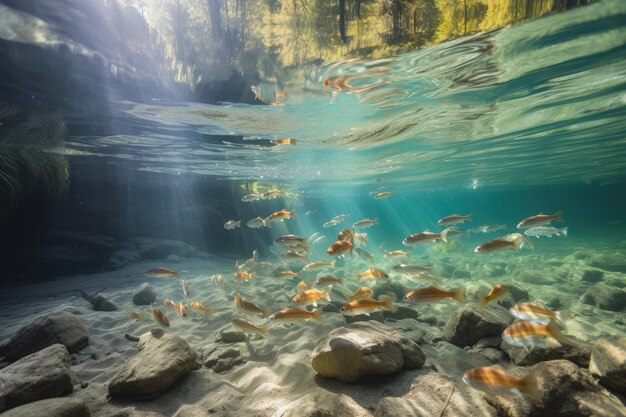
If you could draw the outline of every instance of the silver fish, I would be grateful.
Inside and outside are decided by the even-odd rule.
[[[370,227],[374,225],[378,225],[379,223],[377,218],[371,219],[366,218],[358,221],[353,224],[354,229],[355,228],[361,228]]]
[[[248,202],[257,201],[261,199],[261,195],[255,194],[250,194],[241,198],[241,201],[244,202]]]
[[[552,237],[553,235],[562,236],[568,236],[568,226],[560,229],[554,227],[546,226],[538,226],[525,230],[524,233],[526,236],[537,237],[537,238],[542,237]]]
[[[186,279],[182,278],[180,279],[182,288],[185,296],[189,296],[190,294],[189,284],[188,283]]]
[[[238,221],[230,220],[224,224],[224,228],[228,230],[232,230],[236,228],[240,227],[241,221]]]
[[[250,228],[254,228],[259,229],[259,228],[268,227],[265,221],[265,220],[260,217],[257,217],[247,222],[247,226]]]

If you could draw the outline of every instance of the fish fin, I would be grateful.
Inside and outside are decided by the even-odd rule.
[[[264,309],[261,311],[261,315],[265,318],[269,317],[270,313],[269,309]]]
[[[566,323],[569,318],[570,312],[569,310],[561,310],[556,312],[556,321],[561,327],[565,329],[566,327]]]
[[[236,227],[240,227],[241,225],[241,220],[236,222],[235,223]]]
[[[314,310],[312,310],[313,316],[312,316],[314,320],[319,321],[321,321],[321,311],[322,311],[321,307]]]
[[[331,269],[332,268],[334,269],[336,265],[336,259],[332,259],[334,260],[330,262]]]
[[[479,301],[480,305],[481,308],[485,308],[488,303],[488,301],[485,295],[481,294],[478,294]]]
[[[552,319],[551,318],[548,324],[547,323],[546,329],[550,335],[552,337],[558,341],[559,343],[563,344],[567,343],[566,339],[562,334],[561,330],[556,320]]]
[[[567,237],[568,235],[568,230],[569,226],[568,226],[566,227],[565,227],[561,229],[560,230],[560,234]]]
[[[378,218],[376,216],[373,220],[373,223],[377,225],[379,224]]]
[[[472,218],[473,214],[474,213],[471,213],[465,216],[467,218],[466,220],[470,222],[473,222]]]
[[[553,215],[553,220],[560,222],[564,222],[564,220],[562,216],[562,211],[559,211]]]
[[[524,242],[525,241],[523,236],[521,236],[511,242],[513,243],[512,249],[516,251],[518,251],[521,249],[522,245]]]
[[[289,218],[291,219],[295,219],[295,213],[296,209],[291,210],[293,211],[288,212],[289,214]]]
[[[519,389],[532,397],[536,400],[540,402],[544,399],[541,391],[539,389],[539,380],[537,372],[532,371],[520,380],[520,385]]]
[[[446,238],[448,231],[448,229],[444,229],[440,234],[440,238],[443,242],[447,243],[448,242]]]
[[[396,310],[395,301],[395,297],[393,296],[387,296],[384,300],[384,308],[391,311],[395,311]]]
[[[459,303],[464,304],[466,303],[465,296],[465,287],[462,286],[454,290],[454,299],[456,299]]]
[[[323,298],[328,301],[331,302],[330,295],[330,293],[332,289],[332,285],[330,285],[323,291],[324,295]]]
[[[264,337],[266,337],[269,335],[269,331],[268,333],[270,327],[269,323],[259,327],[259,334]]]

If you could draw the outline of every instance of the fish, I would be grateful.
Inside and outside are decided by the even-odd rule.
[[[517,318],[523,320],[529,320],[549,322],[550,319],[554,319],[562,328],[565,328],[566,322],[568,320],[570,312],[567,310],[554,311],[546,309],[539,304],[527,302],[525,303],[520,303],[513,306],[510,309],[511,314]]]
[[[554,227],[538,226],[537,227],[533,227],[526,230],[524,232],[525,235],[528,236],[540,238],[541,236],[548,237],[552,237],[553,235],[562,236],[567,236],[569,227],[565,227],[560,229]]]
[[[330,292],[332,289],[332,284],[323,290],[313,289],[307,289],[300,292],[291,299],[296,305],[304,306],[312,305],[317,308],[317,301],[323,299],[329,302],[331,301],[330,296]]]
[[[385,254],[385,257],[391,258],[396,257],[408,257],[410,256],[410,252],[406,251],[398,250],[391,251],[383,250]]]
[[[308,271],[309,270],[313,270],[317,269],[326,268],[334,269],[336,264],[336,260],[334,260],[330,262],[313,262],[306,265],[301,269]]]
[[[291,248],[296,247],[306,247],[307,245],[308,237],[301,237],[294,235],[284,235],[274,240],[274,244],[278,246],[289,247]]]
[[[240,267],[237,260],[235,267],[235,269],[234,276],[235,274],[235,279],[239,281],[245,281],[253,278],[255,274],[247,272]]]
[[[280,278],[299,278],[300,276],[300,274],[296,272],[294,272],[290,270],[285,270],[287,271],[278,271],[274,273],[274,276]]]
[[[146,272],[146,275],[157,278],[170,277],[178,277],[180,276],[180,272],[174,271],[164,267],[159,267],[157,268],[151,269]]]
[[[166,307],[171,308],[177,311],[177,304],[174,302],[169,298],[165,298],[163,302],[163,305]]]
[[[379,191],[381,192],[376,192],[369,194],[372,195],[374,199],[380,200],[381,199],[385,199],[390,197],[394,195],[394,193],[393,192],[383,191]]]
[[[355,232],[353,235],[355,241],[362,244],[367,245],[368,238],[368,234],[366,233],[361,233]]]
[[[308,261],[307,260],[307,256],[300,253],[296,251],[290,250],[289,250],[285,252],[279,257],[285,261],[292,261],[296,260],[304,262]]]
[[[264,218],[265,223],[268,223],[278,221],[283,221],[286,219],[291,219],[295,218],[295,210],[289,211],[285,210],[287,209],[283,209],[270,214],[265,220]]]
[[[416,246],[422,244],[435,242],[437,240],[441,240],[447,243],[447,229],[439,233],[434,233],[427,230],[422,232],[412,234],[404,239],[402,243],[406,246]]]
[[[189,296],[190,294],[190,290],[189,285],[187,280],[183,278],[180,278],[181,286],[183,290],[184,296]]]
[[[233,325],[241,330],[245,333],[250,334],[258,334],[264,337],[268,336],[268,326],[256,326],[251,322],[247,320],[239,318],[236,318],[231,321]]]
[[[247,226],[250,228],[254,228],[259,229],[265,227],[269,227],[264,219],[260,217],[257,217],[247,222]]]
[[[343,254],[349,251],[350,255],[352,255],[353,249],[353,245],[350,241],[340,240],[334,243],[327,249],[326,253],[331,256],[338,256]]]
[[[430,282],[440,283],[442,279],[438,277],[431,274],[427,272],[414,272],[412,273],[406,273],[406,276],[411,279],[420,281],[421,280],[432,281]]]
[[[505,296],[508,291],[508,287],[501,284],[496,284],[490,291],[487,295],[480,294],[478,295],[481,308],[485,308],[488,303],[497,301],[501,299]]]
[[[331,220],[326,222],[321,226],[324,228],[329,228],[334,226],[340,223],[340,222],[335,220]]]
[[[441,301],[447,298],[452,298],[461,304],[465,304],[465,287],[460,287],[449,291],[433,286],[420,288],[406,292],[403,300],[410,303],[419,302],[425,303]]]
[[[296,143],[296,139],[289,137],[287,138],[283,138],[271,139],[270,142],[274,144],[285,145],[295,145]]]
[[[519,378],[507,374],[503,369],[498,366],[490,366],[486,367],[480,367],[471,369],[465,372],[463,378],[464,382],[473,388],[484,392],[491,395],[498,395],[506,397],[519,397],[523,393],[529,395],[538,401],[542,401],[542,394],[538,387],[538,376],[536,372],[529,372],[526,376]]]
[[[493,225],[482,225],[471,229],[472,232],[477,233],[489,233],[497,231],[506,229],[506,224],[495,224]]]
[[[228,230],[233,230],[240,227],[241,221],[228,220],[224,225],[224,228]]]
[[[220,274],[215,274],[210,277],[210,278],[213,283],[217,286],[221,288],[225,287],[224,286],[224,277]]]
[[[188,317],[188,315],[185,307],[183,303],[181,302],[180,302],[176,305],[176,309],[178,313],[181,317]]]
[[[354,249],[360,258],[363,258],[368,260],[372,262],[374,262],[374,257],[371,253],[364,249],[358,247],[354,248]]]
[[[515,322],[504,330],[502,334],[502,340],[513,346],[520,346],[529,352],[534,348],[539,348],[543,349],[547,348],[545,341],[545,337],[552,337],[562,344],[566,341],[562,334],[558,324],[554,319],[550,318],[548,322],[541,320],[527,320]]]
[[[167,315],[157,308],[151,306],[151,315],[154,321],[161,325],[161,326],[168,327],[170,326],[169,318],[168,320]]]
[[[143,311],[133,310],[131,313],[132,318],[142,323],[146,322],[145,321],[145,317]]]
[[[210,319],[213,313],[211,309],[206,307],[201,303],[198,301],[193,301],[190,303],[190,307],[195,310],[200,312],[205,315]]]
[[[296,290],[299,292],[301,292],[308,289],[311,289],[311,286],[305,282],[304,281],[300,281],[296,286]]]
[[[349,316],[353,316],[362,314],[369,315],[369,313],[383,309],[391,311],[395,311],[394,298],[392,297],[388,297],[383,300],[377,300],[370,298],[362,299],[351,301],[340,308],[340,313]]]
[[[474,252],[479,254],[479,252],[483,253],[506,249],[512,249],[518,252],[522,247],[524,243],[530,243],[527,237],[517,233],[512,240],[510,235],[492,240],[481,244],[475,247]]]
[[[271,189],[261,194],[261,199],[265,200],[269,199],[273,199],[279,197],[285,196],[285,192],[281,190],[277,189]]]
[[[259,315],[265,317],[269,316],[269,311],[260,307],[256,303],[248,301],[243,300],[243,299],[239,293],[235,293],[234,298],[234,302],[235,306],[244,312],[248,314],[255,315]]]
[[[517,229],[523,229],[530,228],[543,225],[548,224],[553,221],[563,222],[562,211],[560,211],[551,215],[547,215],[542,213],[532,216],[521,221],[517,225]]]
[[[348,300],[349,302],[367,299],[373,296],[374,292],[371,288],[363,286],[358,288],[357,288],[353,294],[349,296]]]
[[[278,322],[286,322],[312,319],[317,321],[321,321],[321,312],[322,310],[321,307],[310,311],[300,308],[289,308],[283,309],[269,316],[270,320]]]
[[[471,229],[468,229],[463,231],[458,229],[452,228],[446,228],[445,230],[447,231],[446,235],[446,239],[454,239],[462,237],[470,237],[471,233]]]
[[[341,215],[337,215],[331,220],[337,220],[335,221],[341,222],[345,221],[351,215],[347,214],[339,214]]]
[[[244,202],[248,202],[257,201],[262,199],[262,196],[258,194],[248,194],[241,198],[241,201]]]
[[[395,272],[408,274],[415,273],[424,272],[428,272],[432,271],[432,267],[430,267],[418,264],[406,264],[402,263],[397,265],[392,268]]]
[[[318,276],[315,281],[316,285],[331,284],[331,285],[336,284],[343,284],[343,279],[338,278],[333,276],[334,275],[325,275],[321,276]]]
[[[464,216],[462,215],[455,214],[448,216],[444,217],[437,221],[438,226],[439,225],[451,225],[463,223],[466,221],[472,222],[472,218],[473,214],[469,214]]]
[[[376,268],[369,268],[369,269],[357,275],[359,279],[367,278],[378,279],[387,279],[390,277],[389,276],[386,272]]]
[[[325,237],[327,236],[322,235],[318,237],[311,243],[311,245],[315,245],[321,241],[327,238]]]
[[[371,219],[366,218],[358,221],[353,224],[353,228],[365,228],[370,227],[374,225],[378,225],[379,223],[377,218]]]

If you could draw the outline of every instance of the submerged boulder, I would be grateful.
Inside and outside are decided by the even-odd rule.
[[[64,345],[70,353],[75,353],[88,344],[88,338],[87,329],[76,316],[68,312],[60,312],[36,318],[36,320],[22,328],[16,333],[2,349],[0,356],[4,356],[7,360],[12,362],[30,354],[57,343]]]
[[[419,368],[423,366],[425,361],[425,355],[418,345],[396,330],[376,321],[354,323],[330,332],[326,337],[315,349],[312,355],[311,365],[316,372],[323,376],[337,379],[346,382],[353,382],[363,377],[373,375],[386,375],[398,372],[404,368]]]
[[[591,353],[591,345],[583,341],[568,336],[566,343],[562,344],[552,338],[546,338],[545,341],[547,348],[543,349],[536,348],[529,352],[522,347],[517,346],[513,346],[503,341],[501,347],[515,364],[522,366],[533,365],[542,362],[551,360],[564,359],[574,363],[579,366],[585,368],[589,367],[589,361]]]
[[[2,417],[91,417],[90,409],[82,399],[73,397],[71,398],[53,398],[34,402],[14,408],[2,414]]]
[[[492,304],[485,308],[480,308],[476,303],[470,303],[459,308],[448,321],[444,327],[443,336],[446,341],[461,346],[468,346],[474,344],[484,337],[493,336],[500,336],[506,327],[513,323],[514,318],[508,310],[496,304]]]
[[[156,294],[153,287],[145,282],[136,290],[133,296],[132,301],[134,304],[139,306],[144,305],[149,305],[155,302],[156,298]]]
[[[602,253],[591,258],[588,262],[590,266],[601,269],[606,271],[626,273],[626,254],[619,251],[614,252]]]
[[[593,346],[589,368],[590,372],[599,378],[601,383],[607,387],[626,395],[626,337],[622,336],[615,336],[598,340]]]
[[[130,243],[139,249],[140,255],[142,259],[165,259],[172,255],[178,256],[180,258],[206,258],[207,254],[188,244],[182,241],[141,237],[143,238],[135,238],[131,239]]]
[[[604,310],[613,311],[623,311],[626,307],[626,292],[618,288],[607,285],[603,283],[599,283],[592,286],[585,292],[581,298],[581,303],[592,305]]]

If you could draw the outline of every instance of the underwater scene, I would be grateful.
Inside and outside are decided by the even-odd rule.
[[[494,0],[356,0],[322,1],[131,0],[0,0],[0,416],[94,417],[305,417],[626,416],[626,1]]]

